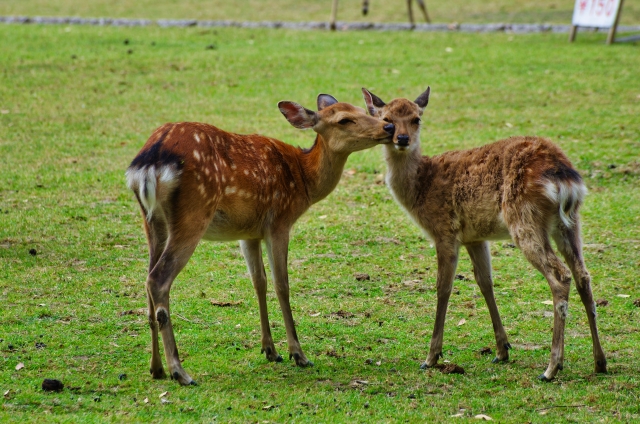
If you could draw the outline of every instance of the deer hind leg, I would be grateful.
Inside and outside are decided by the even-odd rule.
[[[547,370],[538,377],[544,381],[549,381],[554,378],[558,371],[563,369],[564,343],[564,333],[565,323],[568,311],[568,303],[571,275],[569,270],[554,253],[549,240],[548,234],[543,230],[524,226],[518,231],[513,232],[515,241],[529,262],[533,264],[544,276],[548,282],[553,296],[554,314],[553,334],[550,360]]]
[[[569,228],[561,223],[558,226],[558,230],[552,234],[558,248],[572,272],[576,287],[587,314],[593,345],[593,353],[596,373],[606,373],[606,359],[600,343],[596,321],[596,307],[591,288],[591,277],[584,263],[582,252],[581,240],[579,235],[580,231],[579,222],[576,221],[573,228]]]
[[[150,257],[149,264],[149,273],[152,271],[165,248],[167,237],[166,221],[164,220],[162,215],[155,214],[149,222],[144,218],[144,225],[148,240]],[[150,363],[150,373],[154,379],[161,379],[166,377],[159,351],[159,343],[158,339],[159,333],[158,323],[156,317],[155,309],[150,292],[147,289],[148,313],[148,319],[151,333],[152,349],[152,355]]]
[[[289,300],[289,288],[287,266],[289,235],[289,228],[278,232],[273,232],[266,238],[267,252],[272,271],[275,289],[282,312],[287,335],[289,351],[289,359],[294,358],[296,365],[303,367],[310,366],[314,364],[306,358],[301,348],[296,331]]]
[[[192,385],[196,384],[183,368],[179,356],[172,325],[169,303],[169,294],[171,286],[175,278],[187,263],[202,236],[203,231],[194,231],[185,226],[184,231],[177,231],[173,228],[167,241],[165,249],[148,277],[147,284],[147,291],[150,297],[152,305],[155,310],[155,316],[164,346],[165,357],[171,378],[176,380],[183,385]],[[173,234],[181,234],[174,238]]]
[[[453,282],[458,260],[458,246],[447,243],[436,243],[437,261],[438,265],[437,276],[437,299],[436,316],[434,324],[434,328],[431,340],[429,352],[425,362],[421,366],[422,369],[435,366],[439,358],[443,356],[442,353],[443,335],[447,308],[450,295],[452,290]]]
[[[497,346],[497,354],[493,362],[506,361],[510,358],[508,351],[511,347],[508,341],[499,313],[494,295],[491,268],[491,258],[488,242],[484,241],[465,245],[472,262],[475,279],[480,289],[487,304],[492,322]]]
[[[266,296],[267,286],[266,275],[262,258],[262,252],[260,244],[260,240],[242,240],[240,244],[257,297],[259,305],[261,329],[262,336],[261,345],[261,353],[265,353],[267,361],[282,362],[282,358],[277,352],[272,337],[269,324]]]

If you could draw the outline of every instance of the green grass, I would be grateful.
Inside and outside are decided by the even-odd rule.
[[[331,13],[332,0],[244,0],[240,3],[220,0],[139,0],[134,2],[126,0],[94,0],[90,1],[72,0],[3,0],[0,4],[0,15],[112,17],[129,17],[153,19],[222,19],[258,21],[264,20],[281,21],[328,21]],[[454,22],[475,23],[498,22],[531,23],[571,23],[574,1],[542,0],[450,0],[446,2],[426,0],[426,4],[433,22]],[[370,1],[370,12],[366,17],[361,14],[362,0],[339,0],[338,19],[344,21],[389,22],[408,22],[406,0]],[[637,25],[640,21],[640,5],[636,2],[627,1],[624,5],[620,24],[625,25]],[[423,22],[423,17],[415,1],[413,8],[416,22]]]
[[[343,422],[446,421],[463,408],[465,417],[483,413],[503,422],[632,421],[640,419],[638,355],[640,311],[632,302],[638,298],[640,231],[640,130],[638,126],[640,56],[635,45],[603,46],[604,34],[586,34],[569,46],[565,34],[507,35],[288,32],[275,30],[122,28],[4,25],[0,27],[0,159],[0,359],[1,421],[95,422],[99,421],[190,422]],[[509,364],[495,365],[478,351],[495,343],[487,310],[474,281],[456,280],[445,329],[445,358],[466,368],[464,376],[417,369],[426,356],[435,310],[435,251],[375,179],[385,170],[380,148],[352,155],[342,182],[329,198],[313,207],[296,225],[290,248],[292,304],[302,347],[316,366],[299,370],[289,362],[268,364],[260,353],[258,307],[237,244],[201,244],[172,289],[172,309],[176,334],[185,368],[200,385],[184,388],[169,380],[152,381],[148,374],[150,346],[144,286],[147,253],[138,206],[124,184],[124,170],[155,127],[167,121],[191,120],[208,122],[230,131],[267,134],[295,145],[310,146],[314,133],[295,130],[278,113],[276,102],[288,98],[312,108],[319,91],[362,106],[360,87],[365,86],[383,98],[418,96],[429,84],[433,90],[422,133],[425,154],[475,146],[514,134],[535,134],[552,138],[564,149],[585,178],[590,191],[582,212],[586,262],[592,274],[595,297],[610,301],[598,310],[601,336],[611,373],[595,376],[586,316],[573,289],[566,333],[565,368],[553,383],[542,384],[535,378],[548,364],[552,322],[547,283],[517,251],[500,242],[492,244],[497,300],[513,349]],[[268,300],[277,348],[286,353],[285,333],[276,297],[271,289]],[[66,386],[62,393],[43,393],[39,387],[44,378],[60,378]],[[472,280],[471,263],[463,252],[457,273]],[[241,302],[229,308],[213,307],[211,300]],[[356,281],[355,272],[369,273],[371,281]]]

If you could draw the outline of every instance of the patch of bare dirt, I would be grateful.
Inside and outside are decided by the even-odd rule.
[[[237,306],[242,304],[242,301],[235,301],[237,302],[229,301],[219,301],[211,298],[210,302],[213,306],[222,307],[226,307]]]
[[[456,364],[452,363],[449,363],[445,364],[437,364],[433,367],[438,369],[444,374],[464,374],[465,372],[464,368]]]

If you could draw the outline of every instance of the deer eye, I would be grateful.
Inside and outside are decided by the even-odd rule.
[[[347,118],[345,118],[339,121],[340,126],[341,125],[345,125],[351,123],[355,123],[355,121],[351,119]]]
[[[419,118],[415,118],[412,120],[412,124],[416,125],[420,125],[421,121],[421,119]]]

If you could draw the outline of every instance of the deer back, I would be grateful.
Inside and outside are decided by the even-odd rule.
[[[300,149],[274,139],[258,135],[242,135],[226,132],[214,126],[202,123],[183,122],[166,124],[155,130],[140,152],[132,162],[127,174],[130,188],[135,191],[149,218],[157,209],[177,222],[186,220],[195,225],[211,225],[204,238],[224,240],[261,236],[265,228],[280,219],[295,219],[310,206],[305,191],[304,177],[299,161]],[[145,204],[148,194],[155,190],[155,202]]]

